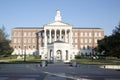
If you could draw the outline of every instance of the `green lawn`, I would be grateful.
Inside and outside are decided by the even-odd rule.
[[[109,65],[107,64],[114,65],[120,65],[120,59],[112,58],[101,59],[95,60],[94,58],[94,60],[86,58],[85,59],[83,58],[81,59],[76,59],[77,63],[82,64],[91,64],[104,65]]]
[[[22,57],[18,59],[17,57],[19,56],[13,55],[12,56],[6,57],[0,57],[0,61],[2,61],[0,63],[40,63],[41,57],[40,56],[36,56],[30,55],[29,56],[27,55],[25,60],[24,57],[20,56]]]

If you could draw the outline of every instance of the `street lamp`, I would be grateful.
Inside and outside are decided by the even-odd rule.
[[[24,52],[24,62],[26,62],[26,46],[23,47],[25,47]]]

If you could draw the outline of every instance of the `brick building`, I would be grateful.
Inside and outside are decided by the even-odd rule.
[[[56,14],[55,19],[53,22],[46,24],[42,27],[19,27],[13,28],[11,34],[12,34],[11,38],[12,38],[11,44],[14,49],[14,51],[12,54],[22,55],[25,53],[30,55],[37,54],[41,55],[42,57],[42,59],[52,60],[54,61],[63,60],[64,62],[68,62],[73,59],[76,54],[85,53],[89,54],[92,53],[92,47],[93,49],[96,45],[97,47],[97,41],[102,39],[104,36],[104,30],[101,28],[76,28],[74,27],[70,24],[63,22],[62,22],[61,18],[60,11],[56,11]]]

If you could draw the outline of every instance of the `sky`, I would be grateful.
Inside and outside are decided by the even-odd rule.
[[[93,28],[102,28],[104,29],[104,33],[105,35],[109,35],[111,34],[113,29],[119,24],[120,20],[120,0],[0,0],[0,27],[2,27],[4,25],[6,29],[6,31],[9,35],[10,40],[11,38],[11,32],[12,28],[19,27],[43,27],[43,25],[54,21],[54,18],[56,14],[56,10],[60,10],[61,14],[62,20],[63,21],[72,25],[74,26],[72,27]]]

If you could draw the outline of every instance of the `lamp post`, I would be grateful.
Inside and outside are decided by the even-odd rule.
[[[26,62],[26,47],[25,45],[24,54],[24,62]]]

